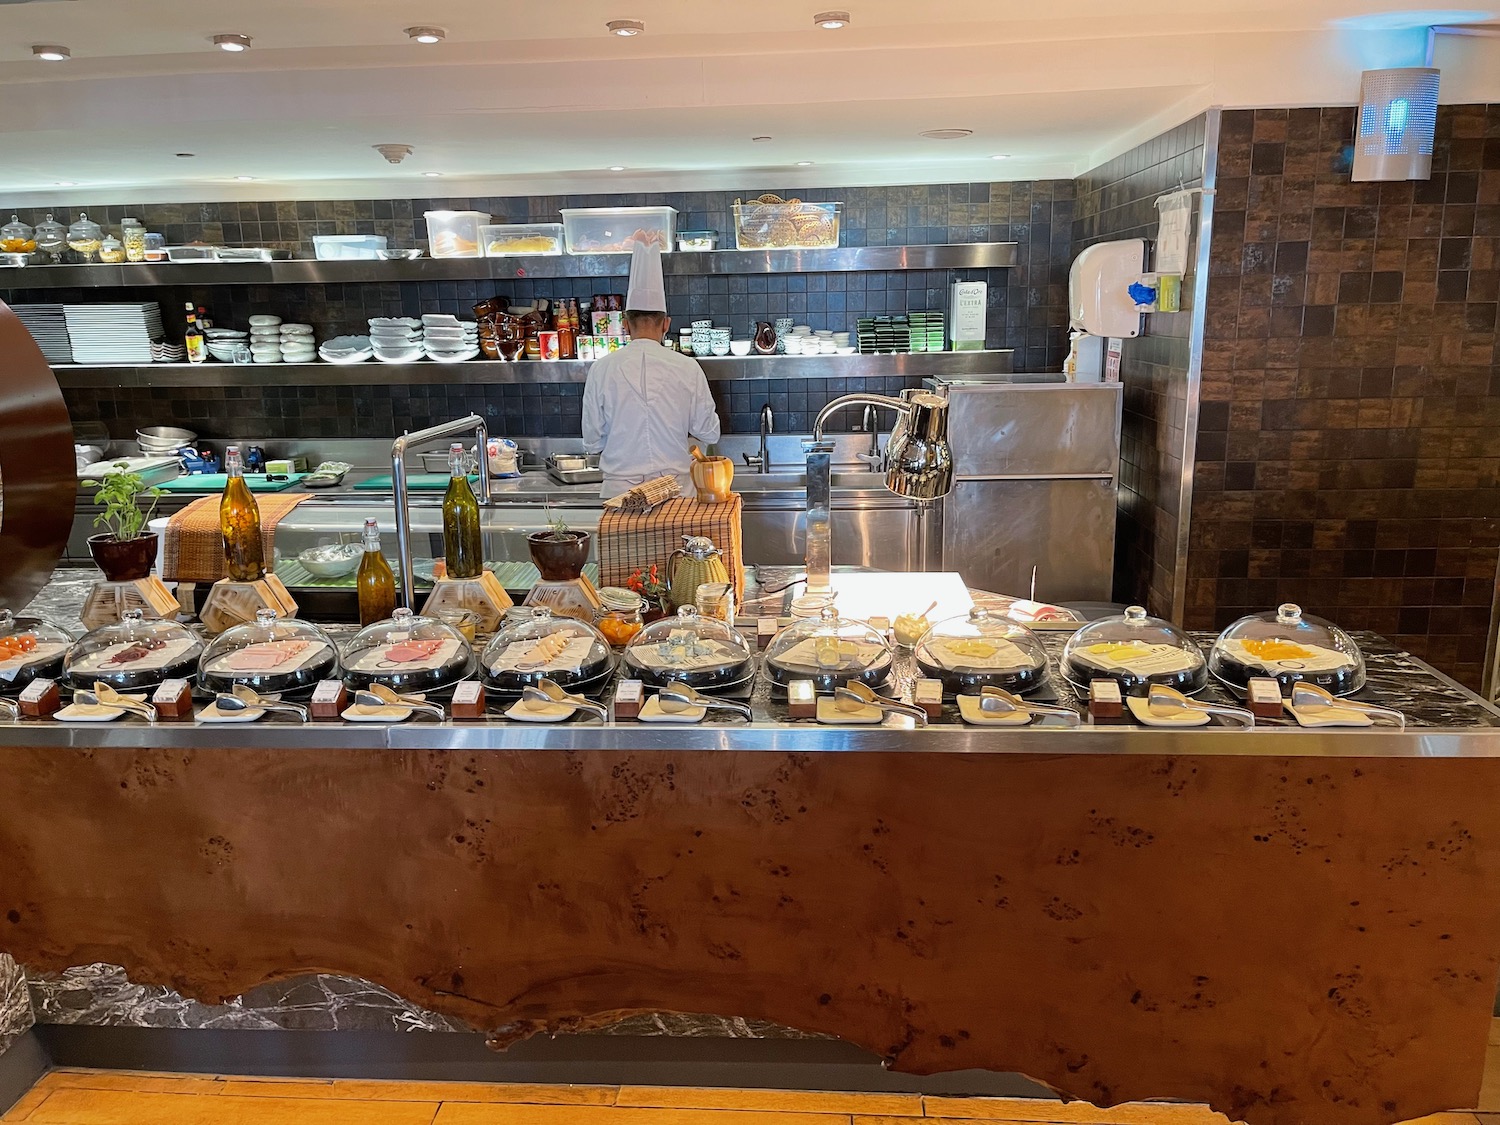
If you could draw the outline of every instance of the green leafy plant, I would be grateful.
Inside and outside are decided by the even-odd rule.
[[[126,542],[138,539],[156,509],[159,499],[167,491],[153,486],[147,488],[140,474],[124,471],[129,462],[115,462],[122,471],[106,475],[103,481],[85,480],[83,485],[97,489],[93,501],[104,509],[94,518],[93,526],[106,528],[111,538],[117,542]],[[142,508],[142,498],[150,498],[149,507]]]
[[[571,529],[563,516],[553,511],[548,502],[544,502],[548,524],[550,529],[550,539],[554,541],[565,541],[571,537]]]

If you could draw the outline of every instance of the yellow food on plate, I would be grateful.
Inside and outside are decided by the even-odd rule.
[[[1304,659],[1313,655],[1311,650],[1293,642],[1281,639],[1251,639],[1243,642],[1245,650],[1254,656],[1264,660]]]
[[[1102,642],[1097,644],[1087,646],[1084,650],[1089,653],[1116,659],[1140,655],[1150,647],[1142,642]]]
[[[984,659],[994,656],[998,650],[993,643],[977,639],[954,639],[946,644],[951,653],[958,656]]]

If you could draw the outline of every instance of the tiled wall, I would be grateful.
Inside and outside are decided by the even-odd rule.
[[[1182,312],[1148,315],[1143,334],[1122,344],[1121,380],[1124,388],[1114,587],[1115,600],[1144,605],[1155,615],[1181,620],[1179,537],[1184,521],[1182,483],[1184,465],[1191,461],[1190,408],[1196,393],[1190,373],[1190,335],[1196,274],[1190,269],[1182,284]],[[1157,199],[1178,189],[1203,186],[1206,115],[1200,115],[1080,177],[1074,225],[1074,253],[1096,242],[1135,237],[1155,239],[1158,224]],[[1196,255],[1196,238],[1190,250],[1190,262]]]
[[[1431,180],[1353,184],[1348,171],[1353,109],[1227,111],[1223,117],[1189,554],[1187,624],[1219,628],[1242,614],[1292,600],[1345,626],[1381,630],[1473,688],[1482,683],[1500,545],[1500,385],[1497,321],[1500,293],[1500,105],[1442,106]]]

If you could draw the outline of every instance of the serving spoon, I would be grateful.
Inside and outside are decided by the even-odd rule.
[[[1293,685],[1290,702],[1293,709],[1314,716],[1336,710],[1351,711],[1367,715],[1378,720],[1382,719],[1400,729],[1405,728],[1405,716],[1401,711],[1337,697],[1318,685],[1298,681]]]
[[[752,719],[752,711],[749,705],[736,701],[720,699],[706,695],[687,685],[675,683],[661,687],[658,696],[658,704],[663,712],[675,714],[697,707],[713,710],[729,711],[740,715],[747,720]]]
[[[380,684],[372,684],[365,688],[355,690],[355,705],[367,708],[402,708],[432,715],[440,720],[445,717],[442,707],[402,695]]]
[[[247,685],[236,683],[232,689],[232,693],[217,693],[215,700],[216,709],[222,713],[232,713],[255,709],[293,714],[302,722],[308,722],[308,709],[298,704],[269,699],[260,695]]]
[[[544,678],[535,685],[529,685],[523,688],[522,699],[525,703],[558,704],[569,706],[592,714],[605,721],[608,719],[608,709],[603,705],[567,692],[553,680]]]
[[[835,704],[838,710],[851,713],[872,706],[888,714],[899,714],[913,718],[918,726],[926,726],[928,719],[925,711],[914,706],[879,695],[862,682],[852,681],[835,689]]]
[[[979,697],[979,710],[985,714],[1006,714],[1025,713],[1034,717],[1044,716],[1062,718],[1068,726],[1080,726],[1080,715],[1070,708],[1032,703],[1004,689],[993,686],[984,686]]]
[[[1233,719],[1247,727],[1254,725],[1254,714],[1247,709],[1225,705],[1202,703],[1193,700],[1174,688],[1161,684],[1151,684],[1147,699],[1147,709],[1154,715],[1165,717],[1186,712],[1204,713]]]

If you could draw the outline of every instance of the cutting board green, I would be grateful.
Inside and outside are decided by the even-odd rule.
[[[445,491],[451,478],[447,473],[415,473],[407,475],[407,487],[414,491]],[[393,491],[393,477],[389,474],[372,477],[353,486],[355,490],[372,490]],[[479,481],[477,475],[469,475],[471,486]]]
[[[169,492],[184,493],[216,493],[224,491],[227,481],[227,474],[200,474],[181,476],[161,483],[159,487]],[[252,493],[262,493],[282,491],[301,481],[306,474],[291,474],[286,479],[270,480],[263,474],[245,474],[245,481]]]

